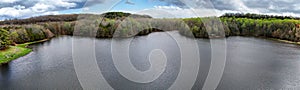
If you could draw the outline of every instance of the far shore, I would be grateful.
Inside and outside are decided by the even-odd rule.
[[[214,38],[224,38],[232,36],[246,36],[274,40],[287,43],[300,45],[300,18],[254,14],[246,13],[248,14],[231,13],[227,13],[219,17],[204,17],[182,18],[155,18],[145,15],[138,15],[120,12],[109,12],[99,15],[88,15],[84,14],[72,15],[65,15],[43,16],[36,17],[25,19],[0,21],[0,26],[4,31],[8,33],[5,37],[10,39],[1,40],[4,44],[5,48],[10,47],[6,50],[0,51],[0,64],[8,62],[23,56],[31,52],[31,49],[26,48],[28,45],[41,42],[44,42],[54,37],[63,35],[104,38],[114,38],[118,37],[123,38],[134,37],[135,35],[140,36],[147,35],[153,32],[170,31],[179,31],[179,34],[187,37],[196,38],[207,38],[205,39]],[[13,46],[12,47],[10,42],[15,43],[22,43]],[[84,16],[90,18],[79,18],[78,15]]]

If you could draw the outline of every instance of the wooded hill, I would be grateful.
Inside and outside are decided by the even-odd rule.
[[[152,18],[151,16],[145,15],[140,15],[127,13],[119,12],[107,12],[107,13],[96,15],[98,14],[78,14],[60,15],[49,15],[43,16],[33,17],[26,19],[18,19],[8,20],[0,21],[0,25],[18,25],[29,24],[33,24],[47,22],[68,22],[80,20],[84,18],[85,17],[93,17],[97,16],[98,17],[102,17],[112,19],[121,19],[130,16],[130,17],[141,18]]]

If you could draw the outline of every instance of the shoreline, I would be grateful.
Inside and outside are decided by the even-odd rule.
[[[45,42],[51,40],[51,38],[47,38],[49,39],[43,39],[38,41],[28,42],[21,44],[17,44],[14,46],[9,46],[9,48],[5,50],[1,50],[0,53],[0,65],[7,64],[12,61],[24,56],[25,56],[31,52],[32,52],[32,49],[28,48],[26,48],[30,45],[38,43]],[[283,40],[275,38],[261,37],[253,37],[256,38],[260,38],[274,41],[290,44],[300,45],[300,42],[295,42],[287,40]],[[197,38],[197,37],[194,39],[220,39],[218,38]],[[145,35],[137,35],[140,36],[145,36],[149,34],[154,33],[152,32],[150,33],[149,33]],[[106,39],[108,38],[96,37],[99,39]],[[224,38],[228,38],[229,37],[224,37]],[[73,36],[72,34],[71,36]],[[185,36],[184,34],[183,36]],[[232,36],[228,36],[230,37]]]
[[[42,40],[36,41],[24,43],[22,44],[18,44],[15,46],[9,46],[9,48],[5,50],[1,50],[0,53],[0,65],[7,64],[12,61],[24,56],[25,56],[31,52],[32,52],[32,49],[27,48],[29,44],[30,45],[38,43],[45,42],[51,39],[44,39]]]
[[[300,42],[296,42],[292,41],[279,39],[275,38],[266,38],[266,39],[280,42],[290,44],[300,45]]]

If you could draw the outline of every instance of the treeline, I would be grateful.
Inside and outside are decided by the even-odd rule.
[[[87,36],[101,38],[123,37],[132,37],[138,35],[146,35],[152,32],[167,31],[173,30],[180,29],[184,27],[187,27],[182,20],[166,19],[160,19],[140,18],[134,18],[130,16],[125,19],[122,20],[118,19],[112,19],[106,18],[97,20],[96,17],[91,18],[77,21],[73,22],[56,22],[42,23],[38,25],[40,25],[45,27],[45,28],[50,30],[53,34],[58,35],[70,35],[83,36]]]
[[[54,35],[50,30],[43,27],[44,26],[36,25],[16,25],[12,26],[1,26],[2,29],[7,31],[9,35],[9,39],[13,41],[12,45],[14,43],[22,43],[35,41],[54,37]]]
[[[184,19],[184,20],[188,25],[191,29],[189,30],[194,34],[193,36],[200,38],[218,37],[227,36],[249,36],[262,37],[275,38],[293,41],[299,42],[300,40],[300,22],[299,20],[291,19],[283,19],[285,20],[279,19],[253,19],[245,18],[227,17],[224,17],[220,18],[221,22],[218,20],[211,19],[208,23],[207,20],[211,18],[192,18]],[[181,31],[181,33],[185,35],[184,32],[190,32],[188,31]],[[204,23],[205,19],[207,21]],[[209,24],[210,25],[205,25],[205,24]]]
[[[8,20],[0,21],[0,25],[17,25],[30,24],[34,24],[44,22],[60,22],[64,21],[65,22],[76,21],[78,16],[80,15],[77,14],[73,14],[69,15],[50,15],[44,16],[34,17],[26,19],[18,19]]]
[[[286,19],[276,18],[257,18],[261,15],[256,16],[246,15],[248,17],[236,17],[237,14],[233,16],[227,15],[220,17],[193,18],[179,19],[154,19],[148,16],[130,14],[126,13],[116,12],[110,12],[102,15],[106,15],[105,17],[98,15],[82,15],[78,16],[79,20],[73,21],[74,20],[66,21],[49,21],[41,23],[30,24],[20,25],[1,25],[0,40],[0,49],[7,47],[8,44],[18,43],[22,43],[44,39],[53,37],[59,35],[66,35],[87,36],[101,38],[124,37],[133,37],[137,35],[146,35],[152,32],[164,31],[177,30],[183,35],[191,37],[202,38],[221,38],[231,36],[251,36],[260,37],[275,38],[298,42],[300,42],[300,20],[295,19],[291,19],[285,18]]]
[[[184,25],[183,22],[178,22],[178,20],[164,19],[137,18],[135,18],[129,17],[123,20],[104,18],[104,19],[97,17],[90,17],[83,20],[74,21],[70,22],[49,22],[33,24],[19,25],[4,25],[0,26],[0,27],[4,33],[1,32],[0,35],[9,39],[4,39],[0,42],[6,43],[7,44],[1,44],[1,46],[6,47],[10,44],[17,44],[35,41],[41,40],[54,37],[54,36],[63,35],[71,35],[82,36],[102,38],[123,37],[132,37],[138,35],[146,35],[150,33],[155,32],[178,29],[180,27],[175,27],[177,26]],[[7,41],[11,41],[11,43],[7,43],[5,42]]]
[[[43,16],[33,17],[26,19],[16,19],[0,21],[0,25],[19,25],[30,24],[34,24],[46,22],[68,22],[80,20],[85,18],[86,17],[100,17],[112,19],[124,19],[129,16],[131,17],[138,18],[152,18],[151,16],[145,15],[140,15],[127,13],[119,12],[108,12],[100,15],[92,14],[78,14],[60,15],[49,15]]]
[[[295,19],[300,20],[300,18],[299,17],[285,16],[271,15],[264,15],[258,14],[244,13],[226,13],[220,17],[229,17],[238,18],[242,18],[257,19],[283,19],[281,20],[286,19]]]
[[[105,18],[114,19],[126,19],[124,18],[131,16],[129,17],[136,18],[153,18],[151,16],[147,15],[140,15],[128,13],[120,12],[108,12],[103,14],[102,14]]]

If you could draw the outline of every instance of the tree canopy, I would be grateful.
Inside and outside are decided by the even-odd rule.
[[[11,44],[11,40],[9,39],[10,37],[9,36],[9,32],[4,29],[0,28],[0,50],[6,49],[8,46],[9,45]]]

